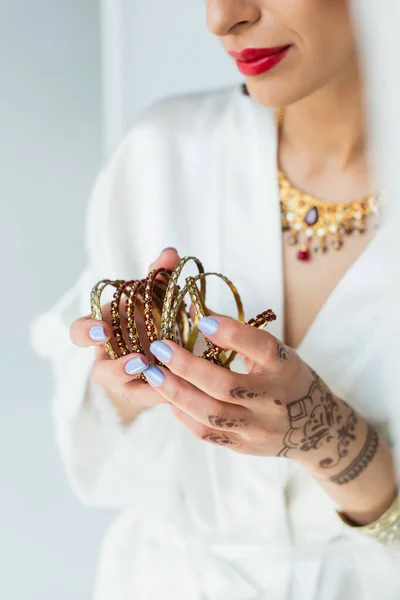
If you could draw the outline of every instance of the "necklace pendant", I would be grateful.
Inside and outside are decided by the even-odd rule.
[[[309,247],[307,246],[302,246],[300,250],[297,252],[297,256],[298,260],[307,262],[308,261],[309,261],[311,256],[310,254]]]
[[[306,225],[310,227],[314,225],[318,222],[319,218],[319,214],[318,210],[316,206],[314,206],[310,209],[309,209],[304,218],[304,222]]]
[[[340,250],[343,245],[343,240],[340,232],[339,231],[335,233],[333,241],[332,240],[332,245],[333,249],[338,250],[336,251]]]

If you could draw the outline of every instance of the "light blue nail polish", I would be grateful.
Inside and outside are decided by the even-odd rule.
[[[127,362],[125,366],[125,370],[127,374],[132,375],[140,374],[148,368],[148,365],[145,363],[143,361],[140,357],[135,357]]]
[[[153,384],[158,387],[162,386],[165,380],[165,376],[160,369],[153,365],[149,365],[151,366],[144,372],[145,377]]]
[[[205,334],[208,335],[212,335],[216,333],[219,327],[219,324],[217,320],[211,317],[203,317],[203,318],[199,320],[199,322],[198,326],[200,330],[201,331]]]
[[[107,338],[105,331],[103,326],[92,326],[89,331],[89,335],[92,340],[97,341],[105,341]]]
[[[167,345],[161,341],[154,341],[150,346],[150,350],[160,361],[165,363],[169,363],[173,355],[173,350]]]

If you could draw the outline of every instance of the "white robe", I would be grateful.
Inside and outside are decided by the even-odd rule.
[[[288,459],[247,456],[196,439],[177,421],[165,404],[149,409],[128,425],[122,425],[99,387],[88,379],[95,350],[74,347],[68,338],[71,321],[90,312],[89,297],[91,287],[102,278],[128,279],[145,277],[149,265],[164,247],[175,246],[180,254],[200,257],[207,271],[220,271],[235,283],[243,299],[247,319],[270,307],[279,317],[267,329],[282,339],[284,329],[282,239],[276,163],[277,141],[274,111],[256,103],[236,86],[209,92],[196,93],[160,101],[142,114],[96,180],[87,215],[88,264],[76,284],[51,309],[37,318],[32,327],[32,341],[37,352],[51,359],[55,376],[54,416],[59,446],[72,487],[84,503],[124,509],[104,540],[96,584],[95,600],[315,600],[361,600],[399,598],[400,588],[395,569],[395,553],[347,527],[336,514],[337,506],[303,467]],[[387,359],[398,353],[398,331],[394,331],[392,304],[394,263],[383,258],[390,242],[384,226],[340,281],[311,326],[297,351],[334,390],[390,438],[388,425],[398,424],[398,414],[388,399],[399,377],[384,377]],[[232,294],[222,282],[209,288],[207,303],[213,310],[235,316]],[[232,369],[245,372],[243,360],[237,356]]]

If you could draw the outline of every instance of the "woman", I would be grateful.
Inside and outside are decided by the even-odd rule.
[[[59,444],[73,488],[83,501],[94,505],[126,508],[104,541],[96,587],[96,599],[310,599],[395,598],[400,589],[395,567],[396,543],[388,547],[364,529],[387,514],[399,519],[385,375],[386,358],[397,352],[393,276],[394,268],[388,250],[388,223],[381,222],[382,182],[376,182],[369,167],[364,117],[362,76],[346,0],[251,0],[247,2],[207,0],[208,25],[244,74],[246,86],[166,99],[143,113],[98,178],[91,198],[87,221],[89,263],[74,287],[34,325],[36,349],[53,360],[56,384],[55,417]],[[90,290],[99,279],[141,279],[149,268],[149,258],[166,249],[150,267],[174,268],[181,255],[199,256],[206,268],[232,278],[242,297],[248,319],[271,307],[278,318],[263,331],[236,322],[228,290],[217,288],[206,299],[214,314],[200,323],[203,334],[219,346],[239,352],[230,372],[190,354],[172,342],[155,342],[146,356],[130,355],[110,362],[103,343],[112,336],[109,315],[101,324],[88,316]],[[341,229],[346,210],[355,212],[348,236]],[[307,209],[302,220],[295,217],[301,201]],[[154,355],[166,366],[148,365]],[[143,371],[149,385],[135,379]]]

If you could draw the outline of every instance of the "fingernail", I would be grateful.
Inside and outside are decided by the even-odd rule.
[[[211,317],[203,317],[199,322],[198,326],[201,332],[202,332],[207,335],[212,335],[216,333],[219,327],[219,324],[217,320]]]
[[[144,362],[139,356],[128,361],[125,366],[125,370],[127,374],[132,375],[139,374],[146,370],[149,366],[148,364],[144,363]]]
[[[175,250],[173,251],[177,252],[177,249],[173,247],[168,247],[163,249],[161,253],[165,252],[167,250]]]
[[[162,362],[169,363],[173,355],[173,352],[171,348],[161,341],[154,341],[150,346],[150,351]]]
[[[145,377],[153,384],[158,387],[163,385],[165,378],[165,376],[160,369],[153,365],[150,365],[148,369],[144,372]]]
[[[107,338],[105,331],[103,326],[92,326],[89,331],[89,335],[92,340],[97,341],[105,341]]]

